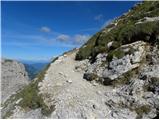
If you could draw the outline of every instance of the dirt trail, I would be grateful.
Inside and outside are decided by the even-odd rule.
[[[53,63],[52,63],[45,76],[44,80],[39,84],[40,88],[40,93],[44,96],[45,100],[45,101],[49,106],[54,105],[55,105],[55,110],[50,117],[55,118],[105,118],[109,116],[110,112],[109,108],[105,105],[106,98],[105,94],[108,90],[110,93],[113,89],[114,88],[104,86],[99,84],[95,85],[95,86],[89,82],[84,79],[83,78],[83,72],[79,72],[75,71],[75,67],[78,63],[79,61],[74,60],[76,52],[73,52],[66,55],[59,57],[60,58]]]

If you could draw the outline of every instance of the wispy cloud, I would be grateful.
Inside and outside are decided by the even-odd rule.
[[[90,37],[90,35],[89,34],[75,34],[69,35],[71,34],[65,34],[61,33],[51,30],[51,28],[47,27],[42,27],[37,29],[43,31],[41,32],[50,33],[48,34],[39,33],[38,31],[34,33],[23,33],[23,34],[19,32],[13,33],[12,32],[8,34],[8,33],[4,35],[2,39],[6,39],[10,41],[8,41],[2,41],[2,45],[4,46],[26,48],[34,48],[51,47],[73,48],[78,47],[85,43]],[[87,29],[85,31],[93,29],[91,28]],[[80,33],[80,31],[78,32]],[[13,40],[11,41],[9,40]]]
[[[94,20],[99,21],[100,21],[105,17],[101,14],[100,14],[96,16],[95,15]]]
[[[42,26],[40,29],[41,33],[42,32],[48,33],[51,32],[51,28],[50,28],[46,26]]]
[[[69,40],[70,38],[70,36],[69,35],[61,34],[62,35],[58,35],[56,39],[60,41],[65,42]]]
[[[60,34],[62,35],[58,35],[56,38],[56,40],[57,40],[62,43],[65,43],[67,46],[67,43],[70,47],[71,44],[76,45],[74,44],[79,45],[81,45],[85,43],[90,37],[90,35],[86,34],[76,34],[71,36],[66,34]]]
[[[75,43],[80,44],[82,44],[86,42],[90,37],[90,35],[86,35],[78,34],[74,36]]]

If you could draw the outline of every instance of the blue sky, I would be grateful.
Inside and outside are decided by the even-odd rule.
[[[119,1],[112,2],[106,1],[96,2],[85,2],[87,1],[79,2],[74,1],[70,2],[56,2],[52,1],[44,2],[35,2],[31,1],[25,2],[24,1],[20,2],[10,2],[4,1],[6,2],[2,2],[1,16],[2,24],[1,22],[2,28],[2,57],[14,59],[33,60],[48,60],[51,58],[61,54],[66,51],[82,45],[86,41],[95,33],[97,32],[110,22],[114,18],[119,16],[128,11],[136,2],[134,1],[125,1],[117,2]]]

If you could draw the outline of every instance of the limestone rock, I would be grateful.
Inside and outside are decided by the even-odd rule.
[[[124,52],[125,50],[126,55],[120,59],[113,59],[109,64],[109,68],[110,69],[106,68],[103,73],[103,78],[108,78],[112,80],[116,79],[117,78],[123,74],[129,71],[138,67],[145,56],[145,47],[146,43],[139,41],[134,43],[126,45],[120,47]],[[127,55],[127,52],[129,52],[130,49],[134,49],[137,50],[132,52],[134,53],[129,53]]]
[[[14,60],[1,59],[3,60],[1,60],[2,70],[2,75],[1,73],[2,77],[1,81],[2,91],[2,98],[1,96],[2,103],[7,99],[13,94],[17,91],[19,90],[29,83],[29,78],[27,72],[26,73],[24,65],[19,62],[18,62]]]

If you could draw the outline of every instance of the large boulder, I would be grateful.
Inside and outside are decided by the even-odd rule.
[[[102,76],[106,79],[107,78],[111,80],[114,80],[124,74],[140,66],[140,65],[142,61],[145,56],[145,53],[146,43],[141,41],[137,41],[139,42],[135,42],[131,44],[124,45],[117,49],[112,52],[112,59],[109,63],[108,66],[104,71]],[[121,50],[122,51],[124,56],[120,56],[120,57],[115,53],[118,52]]]

